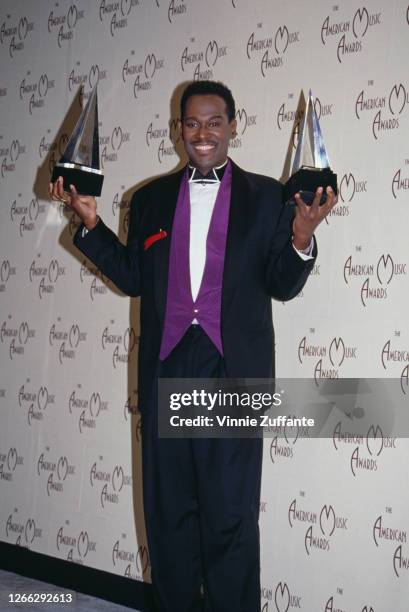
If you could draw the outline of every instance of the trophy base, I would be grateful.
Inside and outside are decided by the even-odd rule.
[[[101,195],[102,188],[104,177],[101,171],[84,166],[71,163],[57,163],[54,168],[51,178],[51,182],[55,182],[59,176],[63,176],[63,185],[65,191],[70,192],[69,185],[73,184],[80,195],[87,195],[96,197]]]
[[[337,194],[337,175],[332,172],[330,168],[316,168],[303,166],[291,176],[284,186],[284,202],[295,203],[294,194],[299,193],[306,205],[311,205],[318,187],[322,186],[324,190],[321,198],[320,205],[324,204],[327,198],[325,187],[331,186],[335,194]]]

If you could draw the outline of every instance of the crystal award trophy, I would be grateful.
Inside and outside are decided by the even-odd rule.
[[[294,195],[299,192],[305,204],[311,204],[315,196],[316,189],[321,186],[324,190],[321,198],[320,206],[326,201],[325,189],[329,185],[337,195],[337,175],[331,171],[318,118],[314,106],[313,98],[310,90],[301,128],[296,151],[293,162],[291,175],[284,187],[284,202],[294,202]]]
[[[95,86],[78,120],[74,130],[69,139],[61,159],[55,166],[52,173],[51,182],[55,182],[59,176],[63,177],[65,191],[69,192],[69,185],[73,183],[79,194],[96,196],[100,196],[104,177],[100,169],[99,154],[98,114],[97,97],[97,86]]]

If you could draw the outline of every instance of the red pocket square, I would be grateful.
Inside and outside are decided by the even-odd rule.
[[[161,231],[146,238],[144,242],[144,250],[146,250],[156,242],[166,237],[167,237],[167,233],[165,230],[161,230]]]

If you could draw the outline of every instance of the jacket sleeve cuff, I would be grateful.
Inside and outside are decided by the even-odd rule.
[[[304,249],[300,250],[295,247],[293,243],[292,244],[293,247],[296,252],[300,257],[302,260],[307,261],[313,259],[314,259],[314,254],[313,254],[315,246],[315,237],[313,236],[309,245],[306,249]]]

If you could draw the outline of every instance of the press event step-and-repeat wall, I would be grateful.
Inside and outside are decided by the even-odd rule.
[[[306,288],[290,304],[274,303],[279,377],[314,378],[318,386],[328,377],[383,377],[395,379],[402,395],[409,394],[408,266],[409,124],[409,6],[407,0],[258,1],[230,0],[3,0],[0,7],[0,235],[0,540],[137,580],[149,580],[149,561],[141,509],[140,434],[137,398],[138,301],[130,302],[71,246],[78,220],[47,198],[47,181],[91,89],[98,81],[101,165],[106,177],[98,208],[105,222],[124,238],[127,230],[129,200],[137,184],[180,166],[182,146],[176,130],[180,85],[189,79],[220,79],[231,87],[237,102],[238,135],[231,144],[230,156],[245,169],[279,177],[286,175],[296,142],[305,97],[311,87],[332,167],[339,175],[339,204],[317,233],[319,256]],[[315,441],[274,437],[265,440],[261,517],[263,612],[298,610],[306,612],[405,612],[409,598],[408,488],[409,448],[407,439],[382,435],[376,420],[365,436],[348,436],[354,415],[339,419],[331,437]]]

